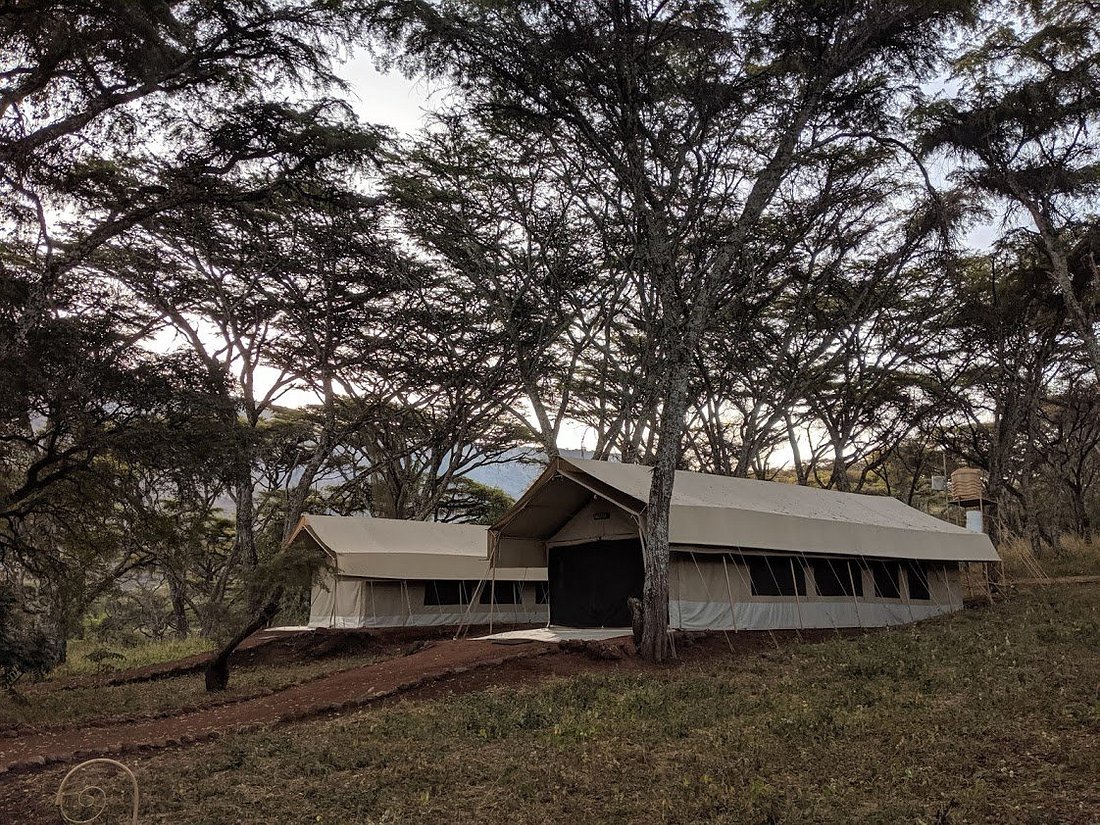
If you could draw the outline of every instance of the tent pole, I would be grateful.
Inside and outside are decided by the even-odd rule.
[[[792,628],[796,631],[796,636],[801,642],[802,638],[800,630],[802,623],[800,606],[799,606],[797,590],[797,580],[793,565],[793,559],[788,555],[788,559],[792,576],[792,584],[796,606],[796,612],[798,627]],[[777,594],[781,589],[775,571],[768,556],[764,555],[765,563],[773,580]],[[779,598],[784,597],[780,594]]]
[[[727,554],[722,554],[722,559],[723,571],[726,584],[727,594],[729,600],[731,613],[731,622],[734,632],[738,633],[735,610],[735,601],[732,593],[732,589],[728,573]]]
[[[933,582],[934,580],[932,572],[928,572],[925,578],[927,589],[928,589],[930,605],[935,608],[938,608],[940,604],[937,595],[934,591]],[[933,615],[939,615],[938,609]],[[936,581],[936,585],[938,586],[938,581]]]
[[[755,603],[760,604],[752,600],[752,590],[751,581],[746,581],[744,576],[738,567],[738,575],[750,596],[750,605]],[[766,629],[776,648],[780,648],[779,642],[774,633],[774,629],[768,626]],[[739,552],[740,559],[744,562],[745,557],[743,552]],[[774,581],[774,574],[772,574],[773,580]],[[770,564],[769,566],[769,572],[770,570]]]
[[[490,566],[490,605],[489,628],[490,635],[493,634],[494,626],[494,619],[496,599],[495,598],[495,569],[496,571],[495,564]]]
[[[332,593],[333,597],[330,623],[330,627],[335,628],[336,626],[337,606],[338,590],[338,576],[335,572],[332,581]]]
[[[330,622],[330,627],[335,628],[338,614],[339,616],[338,607],[339,581],[340,577],[339,560],[334,551],[332,555],[333,561],[333,567],[332,590],[333,599],[332,606],[332,616]]]
[[[910,569],[907,567],[905,571],[904,591],[905,597],[905,601],[910,617],[910,624],[916,621],[912,608],[911,599],[909,591]],[[919,562],[914,562],[914,560],[910,560],[910,564],[915,563],[919,564]],[[899,591],[900,589],[900,583],[899,581]]]
[[[704,586],[704,590],[708,603],[714,603],[714,599],[709,589],[709,586],[698,562],[694,552],[689,552],[697,571]],[[723,627],[722,631],[728,646],[732,653],[732,644],[729,639],[727,630]],[[682,609],[680,619],[682,625]],[[731,616],[732,614],[732,602],[731,604]]]
[[[951,587],[949,571],[945,565],[942,569],[943,572],[945,588],[948,594],[949,604],[954,611],[954,595]],[[959,604],[961,609],[963,601],[963,595],[960,593],[960,600]],[[962,567],[960,563],[956,563],[956,569],[961,571]]]
[[[801,629],[805,629],[801,608],[800,598],[798,592],[798,582],[794,567],[795,559],[793,555],[788,558],[792,576],[792,581],[797,614],[799,627],[798,636],[799,641],[802,641]]]
[[[854,574],[852,570],[852,565],[849,561],[847,565],[853,603],[855,610],[856,618],[858,627],[863,628],[864,626],[859,608],[859,602],[856,589],[854,583]],[[859,569],[862,584],[863,574],[863,569],[858,560],[863,557],[857,557],[856,564]],[[860,589],[865,591],[865,587]]]
[[[817,585],[817,572],[811,565],[807,564],[807,568],[809,568],[814,577],[814,593],[817,597],[817,602],[822,605],[823,609],[828,610],[829,603],[822,601],[823,597],[821,587]],[[833,577],[839,582],[841,577],[836,574],[836,569],[831,558],[824,556],[824,560],[828,565],[828,569],[833,573]],[[840,627],[836,622],[836,617],[829,611],[829,619],[833,626],[833,631],[838,637],[840,634]]]
[[[832,573],[839,583],[840,580],[833,562],[833,558],[825,557],[825,560],[828,564]],[[819,600],[823,598],[820,591],[816,577],[816,569],[813,573],[815,593]],[[830,620],[833,626],[835,632],[839,637],[839,626],[835,618],[830,614]],[[847,571],[851,589],[854,595],[854,583],[851,579],[850,565],[845,565]]]
[[[466,604],[466,609],[455,633],[454,639],[464,638],[466,633],[470,625],[469,618],[474,605],[479,598],[483,588],[485,579],[479,579],[472,596]]]
[[[411,600],[408,591],[408,583],[406,579],[402,579],[402,589],[405,599],[406,616],[405,617],[405,626],[408,626],[412,618]]]
[[[438,596],[438,588],[437,586],[436,591],[437,598],[435,599],[436,603],[437,614],[440,619],[440,625],[445,625],[445,616],[442,604],[438,604],[441,600]],[[427,592],[428,582],[424,581],[425,595],[425,603],[427,600]]]

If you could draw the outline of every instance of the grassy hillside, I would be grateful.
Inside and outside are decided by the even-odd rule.
[[[1100,588],[1080,585],[1045,588],[1013,596],[1006,602],[914,627],[709,661],[655,673],[574,676],[537,685],[398,704],[328,721],[227,738],[215,743],[133,760],[145,793],[143,822],[201,823],[258,822],[714,822],[1091,822],[1100,817]],[[50,794],[57,777],[52,773],[22,778]]]

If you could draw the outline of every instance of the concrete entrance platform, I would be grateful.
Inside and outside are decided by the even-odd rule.
[[[275,633],[304,632],[313,631],[317,629],[316,627],[306,626],[280,626],[267,628],[259,632]]]
[[[475,639],[490,641],[497,644],[515,644],[534,641],[538,642],[555,643],[569,640],[586,641],[599,641],[633,635],[631,628],[572,628],[551,626],[549,627],[511,631],[483,636]]]

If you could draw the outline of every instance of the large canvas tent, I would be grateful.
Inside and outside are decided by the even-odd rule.
[[[325,553],[328,563],[311,588],[310,626],[347,628],[498,624],[545,624],[547,617],[545,567],[498,568],[490,575],[484,526],[385,519],[310,515],[302,518],[290,542],[311,544]]]
[[[680,471],[676,475],[670,518],[670,626],[682,629],[761,629],[880,626],[919,620],[962,607],[961,564],[1000,561],[988,537],[935,518],[888,497],[850,494],[792,485]],[[641,595],[644,576],[641,546],[651,469],[645,466],[556,458],[508,513],[489,529],[490,559],[499,568],[547,566],[551,624],[572,627],[628,627],[627,598]]]

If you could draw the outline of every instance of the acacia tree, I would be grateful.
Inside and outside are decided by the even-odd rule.
[[[280,154],[253,143],[237,153],[212,153],[203,138],[221,129],[227,133],[272,110],[295,111],[292,105],[263,102],[267,90],[340,85],[329,67],[334,44],[355,36],[355,11],[341,2],[182,2],[178,0],[152,5],[134,0],[94,0],[75,9],[60,0],[31,0],[0,9],[0,199],[17,265],[8,260],[28,294],[12,336],[1,342],[0,354],[21,352],[34,325],[44,320],[68,277],[105,243],[163,211],[197,203],[255,197],[256,191],[228,190],[213,184],[246,162]],[[272,163],[272,180],[298,167],[296,160]],[[279,145],[284,161],[294,152],[292,139]]]
[[[5,472],[0,478],[0,492],[6,504],[0,535],[0,575],[16,580],[29,575],[36,593],[35,606],[56,644],[52,647],[63,659],[67,639],[96,598],[110,591],[123,574],[153,564],[163,546],[164,524],[150,504],[150,477],[163,477],[165,461],[194,468],[195,454],[212,445],[184,443],[185,434],[199,429],[204,413],[182,402],[187,384],[197,375],[178,359],[135,350],[131,341],[119,344],[116,336],[87,337],[88,317],[75,324],[85,345],[125,345],[130,352],[124,370],[104,371],[104,363],[116,363],[114,359],[86,358],[81,362],[60,357],[49,346],[70,350],[73,331],[66,322],[49,326],[54,333],[38,352],[42,360],[26,365],[44,367],[30,386],[15,386],[15,399],[4,399],[34,418],[26,430],[11,428],[1,440],[5,457],[24,458],[29,472]],[[63,464],[63,480],[49,477]]]
[[[1083,341],[1095,376],[1100,381],[1100,342],[1097,335],[1097,310],[1100,299],[1100,229],[1096,215],[1097,196],[1100,192],[1100,34],[1095,3],[1085,0],[1053,0],[1049,2],[991,2],[967,38],[974,44],[955,59],[951,80],[959,92],[922,106],[924,152],[943,152],[960,162],[952,175],[960,188],[1023,218],[1026,230],[1042,260],[1048,282],[1063,300],[1074,328]]]
[[[481,468],[514,460],[527,434],[510,414],[520,390],[510,364],[496,352],[497,337],[472,320],[477,315],[447,289],[448,279],[433,269],[418,264],[409,266],[409,281],[386,305],[385,317],[378,319],[376,339],[368,338],[366,330],[357,330],[348,342],[371,371],[370,391],[344,399],[336,412],[345,434],[332,458],[332,481],[326,493],[329,505],[341,513],[368,512],[380,518],[438,520],[469,474]]]
[[[161,213],[114,243],[95,260],[113,278],[122,284],[175,334],[173,345],[187,352],[207,372],[207,411],[233,446],[227,453],[235,525],[233,549],[219,576],[213,601],[220,602],[243,566],[247,583],[244,626],[215,660],[214,687],[223,687],[228,674],[225,663],[235,644],[276,615],[282,590],[258,574],[262,562],[273,561],[275,549],[260,546],[257,509],[265,474],[282,499],[280,528],[264,534],[278,536],[280,545],[289,538],[313,486],[345,432],[358,424],[336,416],[340,398],[355,394],[372,376],[371,352],[362,333],[386,317],[389,296],[404,282],[404,273],[380,228],[377,200],[348,188],[378,148],[377,136],[349,119],[346,108],[326,105],[315,108],[304,122],[286,122],[286,112],[274,113],[280,132],[269,136],[274,147],[282,137],[301,139],[309,148],[311,162],[277,187],[270,186],[271,162],[263,158],[218,185],[227,190],[265,191],[264,197],[218,205],[205,204]],[[271,426],[278,402],[291,390],[317,400],[306,416],[277,428]],[[233,153],[240,132],[213,138],[223,151]],[[240,124],[245,135],[272,128],[272,120]]]
[[[1040,411],[1040,425],[1037,439],[1044,462],[1049,469],[1050,485],[1055,496],[1062,492],[1069,500],[1070,518],[1066,520],[1070,529],[1087,541],[1093,538],[1095,518],[1093,513],[1095,493],[1100,485],[1100,395],[1093,383],[1071,378],[1069,388],[1045,400]]]
[[[388,188],[404,231],[425,256],[431,282],[424,289],[432,305],[448,307],[453,330],[479,330],[487,352],[499,353],[518,391],[508,410],[548,457],[557,456],[559,438],[578,396],[578,366],[622,305],[624,289],[608,290],[599,269],[608,263],[584,204],[583,159],[561,157],[551,142],[486,112],[464,111],[439,117],[437,123],[409,147],[389,177]]]
[[[343,439],[333,457],[331,479],[325,492],[327,506],[344,515],[367,512],[378,518],[452,521],[451,512],[475,505],[477,490],[468,476],[479,469],[514,461],[523,442],[520,431],[509,418],[502,403],[494,397],[493,387],[483,388],[472,382],[446,394],[438,394],[429,399],[415,398],[382,408]]]
[[[96,487],[95,462],[119,448],[134,422],[157,412],[138,401],[148,355],[135,347],[150,338],[161,319],[103,272],[115,250],[171,211],[256,204],[309,175],[318,163],[343,151],[362,154],[361,136],[339,141],[328,114],[334,105],[322,99],[300,104],[276,99],[322,93],[341,84],[329,68],[333,53],[355,37],[359,17],[351,4],[310,0],[146,3],[133,0],[94,0],[76,6],[57,0],[30,0],[0,7],[0,218],[5,232],[0,247],[0,283],[5,301],[0,319],[0,384],[19,389],[5,396],[0,421],[1,509],[8,527],[1,539],[19,534],[24,519],[59,487],[58,498]],[[247,174],[249,185],[233,185]]]
[[[797,186],[796,171],[813,164],[814,153],[826,146],[860,145],[891,133],[901,79],[919,75],[939,53],[942,28],[966,10],[963,3],[854,2],[836,8],[787,1],[731,5],[709,2],[432,3],[411,1],[380,4],[405,56],[432,71],[448,74],[471,103],[550,137],[562,155],[594,159],[601,173],[592,194],[613,220],[619,259],[643,321],[642,403],[655,409],[652,484],[644,518],[645,606],[644,654],[659,661],[667,657],[668,516],[681,446],[694,355],[713,315],[774,271],[759,265],[760,236],[768,231],[766,216],[784,185]]]
[[[995,258],[973,257],[963,261],[956,273],[950,292],[953,309],[942,328],[941,358],[929,361],[930,390],[938,395],[947,412],[940,426],[939,440],[949,455],[986,472],[988,498],[998,503],[1001,517],[1007,515],[1011,502],[1029,498],[1028,484],[1038,466],[1033,444],[1041,404],[1074,367],[1073,344],[1065,304],[1046,288],[1041,257],[1028,243],[1007,249]],[[1003,518],[991,518],[988,531],[996,544]]]

